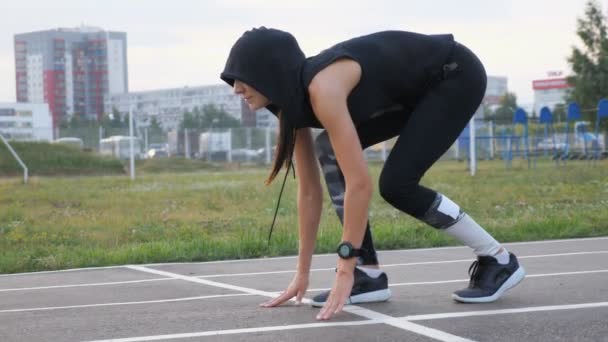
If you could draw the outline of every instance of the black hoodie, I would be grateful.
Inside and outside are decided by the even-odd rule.
[[[348,108],[355,125],[363,124],[374,115],[397,105],[412,109],[428,89],[441,75],[443,65],[448,62],[454,43],[453,35],[426,35],[402,31],[385,31],[351,39],[335,45],[313,57],[306,59],[295,38],[287,32],[261,27],[246,32],[239,38],[231,50],[221,78],[232,86],[237,79],[251,86],[270,100],[272,104],[267,107],[276,116],[281,109],[288,123],[292,128],[321,127],[311,108],[307,88],[315,75],[334,61],[344,58],[355,60],[361,65],[362,75],[359,83],[352,91],[348,98]]]
[[[292,127],[297,127],[291,118],[304,116],[300,111],[307,110],[307,116],[313,115],[308,103],[301,77],[301,72],[306,59],[296,40],[291,34],[279,30],[260,27],[245,32],[232,47],[224,71],[220,74],[223,80],[233,87],[235,79],[243,82],[252,87],[269,99],[271,104],[266,108],[276,115],[282,110]]]

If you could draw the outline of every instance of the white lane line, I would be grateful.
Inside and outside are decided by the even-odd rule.
[[[344,311],[348,312],[373,320],[383,320],[390,325],[444,342],[470,342],[470,340],[435,329],[426,327],[413,323],[400,321],[393,317],[389,316],[367,309],[352,305],[345,307]],[[278,294],[272,292],[263,291],[206,280],[158,270],[140,266],[126,266],[132,269],[144,272],[166,276],[192,282],[234,290],[246,293],[258,295],[273,298]],[[305,303],[311,302],[307,299]]]
[[[97,270],[116,269],[121,269],[123,268],[122,264],[117,266],[109,266],[91,267],[79,268],[60,270],[48,271],[26,272],[22,273],[18,273],[0,274],[0,277],[21,276],[33,275],[48,274],[62,273],[78,271],[93,271]]]
[[[188,333],[148,336],[103,340],[87,341],[90,342],[132,342],[151,341],[177,339],[198,337],[213,336],[267,332],[302,329],[348,326],[357,326],[383,323],[371,320],[367,320],[365,321],[332,322],[322,323],[316,323],[276,326],[272,326],[252,328],[247,328],[209,331]]]
[[[194,277],[153,269],[147,267],[135,265],[128,265],[124,267],[131,269],[139,271],[163,276],[175,279],[178,279],[210,286],[222,288],[250,294],[268,297],[273,297],[277,294],[273,292],[262,291],[238,286],[221,283],[209,280],[201,279]]]
[[[559,276],[580,275],[591,274],[604,273],[608,273],[608,268],[603,270],[576,271],[570,272],[549,273],[543,274],[527,274],[525,278],[533,278],[550,277]],[[389,283],[389,287],[409,286],[430,285],[438,285],[452,283],[468,282],[470,280],[468,279],[457,279],[449,280],[429,281],[415,282],[393,283]],[[319,288],[317,289],[308,289],[308,291],[313,292],[319,292],[331,290],[331,288]]]
[[[513,309],[472,311],[468,312],[442,313],[419,315],[412,315],[396,318],[375,313],[369,315],[376,318],[362,321],[315,323],[293,325],[275,326],[222,330],[188,333],[146,336],[128,338],[88,341],[89,342],[136,342],[162,340],[225,335],[280,331],[300,329],[318,328],[348,326],[359,326],[377,324],[383,323],[393,325],[398,325],[412,329],[417,329],[422,326],[410,322],[417,321],[479,316],[534,312],[568,310],[600,308],[601,307],[608,307],[608,302],[601,302],[597,303],[589,303],[554,306],[543,306]],[[365,314],[366,309],[358,308],[348,311],[355,314]],[[449,336],[441,336],[446,341],[468,341],[468,340],[456,337],[458,339],[448,339]]]
[[[157,300],[134,302],[125,302],[107,303],[67,306],[34,308],[19,309],[0,310],[0,313],[35,311],[57,310],[61,309],[82,308],[104,306],[117,306],[122,305],[145,304],[172,302],[208,299],[228,297],[233,297],[250,295],[252,294],[232,294],[216,295],[196,297],[189,297],[165,300]],[[433,281],[398,283],[393,283],[389,284],[389,287],[409,286],[428,285],[436,285],[452,283],[468,282],[470,279],[456,279],[454,280],[447,280]],[[560,273],[536,274],[527,275],[526,277],[530,278],[554,276],[579,275],[601,273],[608,273],[608,270],[593,270],[589,271],[564,272]],[[318,292],[330,290],[330,288],[322,288],[318,289],[309,289],[308,292]],[[178,280],[180,279],[167,278],[163,278],[159,280]],[[274,292],[268,292],[274,295],[278,295],[281,291],[276,291]]]
[[[432,261],[416,262],[385,264],[381,264],[381,268],[386,268],[410,266],[432,265],[441,264],[462,263],[464,262],[469,263],[474,261],[474,259],[469,258],[465,259],[444,260]],[[274,271],[260,272],[235,273],[223,274],[219,274],[196,276],[194,277],[207,279],[210,278],[230,277],[241,276],[250,276],[267,275],[278,274],[295,273],[294,269],[289,270]],[[522,256],[518,256],[518,259],[545,258],[552,257],[577,256],[601,254],[608,254],[608,251],[589,251],[587,252],[583,252],[561,253],[536,255]],[[336,270],[334,266],[329,268],[317,268],[309,270],[312,272],[327,271],[331,271]]]
[[[98,304],[72,305],[74,306],[45,307],[35,308],[18,309],[14,309],[0,310],[0,313],[15,313],[19,312],[42,311],[46,311],[66,309],[83,308],[97,307],[129,305],[150,304],[163,303],[176,302],[209,299],[222,298],[227,297],[246,296],[250,296],[252,294],[240,293],[238,294],[231,294],[215,295],[192,297],[177,298],[173,299],[158,300],[127,302],[104,303]]]
[[[126,284],[132,284],[149,282],[166,281],[172,281],[177,280],[170,278],[155,278],[151,279],[128,281],[107,282],[101,283],[93,283],[77,284],[63,285],[43,286],[39,287],[19,288],[14,288],[0,289],[0,292],[25,291],[30,290],[38,290],[55,289],[80,287],[97,286],[121,285]]]
[[[261,260],[268,261],[281,260],[296,259],[297,255],[289,256],[266,258],[252,258],[232,260],[224,260],[200,262],[163,263],[142,264],[142,266],[156,266],[179,265],[196,265],[219,264],[228,263],[251,262],[258,262]],[[104,270],[107,269],[120,269],[125,266],[112,266],[90,267],[79,268],[51,271],[27,272],[22,273],[0,274],[0,278],[5,277],[60,273],[79,271]],[[523,242],[503,243],[506,246],[529,245],[577,242],[595,241],[608,240],[608,237],[593,237],[591,238],[578,238],[570,239],[550,240],[528,241]],[[421,252],[437,250],[462,249],[467,249],[470,247],[462,246],[448,246],[446,247],[437,247],[413,249],[385,250],[377,251],[380,253],[402,253]],[[333,257],[336,253],[328,253],[326,254],[319,254],[313,255],[313,258],[326,257]]]
[[[450,342],[473,342],[471,340],[436,329],[424,326],[401,319],[390,316],[358,306],[345,306],[344,311],[367,318],[373,321],[378,321],[388,325],[425,336],[439,341]]]
[[[99,283],[84,284],[62,285],[22,288],[14,288],[0,289],[0,293],[3,292],[52,289],[78,287],[117,285],[149,282],[175,280],[172,278],[155,278],[153,279]],[[220,274],[197,276],[192,276],[201,279],[217,278],[226,277],[249,276],[280,274],[290,274],[295,272],[294,269],[286,270],[262,272],[235,273],[225,274]],[[425,262],[402,263],[396,264],[388,264],[382,265],[382,268],[413,266],[435,264],[445,264],[465,262],[472,262],[473,259],[460,259],[456,260],[449,260]],[[597,254],[608,254],[608,251],[591,251],[587,252],[566,253],[538,255],[522,256],[518,257],[519,259],[538,258],[569,256],[590,255]],[[448,280],[446,281],[423,282],[417,283],[404,283],[404,285],[417,285],[456,282],[465,281],[463,280]],[[311,272],[333,271],[336,268],[321,268],[311,269]],[[314,290],[310,289],[309,291],[324,291],[328,289],[320,289]],[[576,272],[565,272],[564,274],[580,274]],[[583,271],[581,274],[589,273],[594,271]],[[394,284],[390,286],[399,286],[402,284]],[[545,275],[537,275],[540,276],[547,276]],[[604,272],[600,270],[599,272]]]
[[[547,311],[575,310],[580,309],[590,309],[595,308],[608,307],[608,302],[596,302],[594,303],[587,303],[577,304],[561,305],[543,306],[519,308],[495,310],[486,310],[463,312],[444,313],[419,315],[413,315],[401,317],[400,319],[410,321],[433,320],[439,319],[454,318],[479,316],[496,315],[520,313],[540,312]]]

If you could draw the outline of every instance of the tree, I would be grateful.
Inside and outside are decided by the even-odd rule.
[[[512,123],[513,119],[514,112],[518,106],[517,103],[517,99],[516,94],[508,92],[501,98],[499,107],[492,113],[491,118],[495,120],[496,122],[501,123]]]
[[[194,108],[192,112],[186,111],[179,126],[181,130],[185,128],[192,129],[209,129],[210,127],[217,128],[234,128],[240,126],[240,121],[232,117],[225,111],[216,107],[214,104],[209,104],[204,106],[201,111],[198,107]]]
[[[200,124],[197,121],[193,113],[188,111],[185,111],[182,120],[179,125],[180,129],[189,129],[200,128]]]
[[[556,104],[554,108],[553,109],[553,121],[557,123],[561,122],[565,122],[566,120],[567,113],[566,112],[566,107],[564,104],[560,103],[561,104]]]
[[[156,116],[152,116],[149,126],[150,131],[153,132],[162,133],[163,131],[163,130],[159,122],[158,121]]]
[[[204,127],[211,127],[211,126],[219,128],[240,127],[240,121],[231,116],[225,111],[216,107],[214,104],[206,104],[202,109],[203,116],[202,125]]]
[[[608,41],[606,19],[602,12],[601,4],[594,0],[589,0],[586,5],[584,17],[577,20],[577,34],[584,44],[583,50],[573,46],[572,54],[567,58],[573,72],[572,76],[568,77],[568,81],[573,87],[568,96],[568,100],[576,102],[584,109],[591,108],[595,109],[600,99],[608,94]],[[596,110],[587,111],[583,110],[582,114],[585,120],[594,122],[596,117]]]
[[[105,130],[110,129],[108,128],[112,127],[112,120],[109,114],[105,113],[107,114],[104,114],[99,122],[99,126],[100,126]]]
[[[117,108],[113,107],[112,110],[112,119],[111,126],[114,128],[124,128],[125,126],[122,120],[121,114],[120,113]],[[128,117],[126,120],[126,127],[128,127]]]

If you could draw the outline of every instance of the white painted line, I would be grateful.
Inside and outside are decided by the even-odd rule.
[[[430,285],[438,285],[452,283],[468,282],[470,280],[468,278],[466,279],[443,280],[435,281],[409,282],[399,283],[389,283],[389,287],[409,286]],[[535,278],[546,277],[559,276],[578,275],[591,274],[604,273],[608,273],[608,269],[603,270],[576,271],[570,272],[551,273],[541,274],[527,274],[525,278]],[[313,292],[321,292],[330,290],[332,288],[320,288],[318,289],[308,289],[308,291]]]
[[[171,299],[159,300],[128,302],[105,303],[97,304],[74,305],[72,306],[46,307],[35,308],[15,309],[0,310],[0,313],[15,313],[19,312],[42,311],[48,311],[65,309],[84,308],[97,307],[114,306],[131,305],[148,304],[152,304],[174,302],[189,301],[207,299],[223,298],[227,297],[250,296],[250,294],[242,293],[237,294],[232,294],[214,295],[194,297],[188,297]]]
[[[401,317],[400,319],[410,321],[430,320],[452,318],[495,315],[522,313],[552,311],[588,309],[604,307],[608,307],[608,302],[598,302],[594,303],[589,303],[577,304],[563,305],[543,306],[520,308],[493,310],[487,310],[463,312],[444,313],[420,315],[414,315]]]
[[[151,341],[177,339],[198,337],[213,336],[255,333],[301,329],[320,328],[331,327],[368,325],[382,323],[370,320],[364,321],[333,322],[321,323],[315,323],[292,325],[274,326],[251,328],[247,328],[223,330],[209,331],[189,333],[173,334],[166,335],[144,336],[138,337],[103,340],[87,341],[90,342],[134,342]]]
[[[147,267],[135,265],[129,265],[124,267],[143,272],[150,273],[167,277],[175,279],[179,279],[187,281],[206,285],[216,287],[242,292],[250,294],[268,297],[272,297],[276,296],[276,293],[272,292],[263,291],[232,285],[217,282],[209,280],[201,279],[195,277],[187,276],[169,272],[153,269]]]
[[[155,278],[151,279],[128,281],[109,282],[101,283],[94,283],[78,284],[64,285],[44,286],[40,287],[18,288],[14,288],[0,289],[0,292],[25,291],[34,290],[61,289],[62,288],[88,287],[91,286],[102,286],[117,285],[130,284],[150,282],[165,281],[172,281],[177,280],[170,278]]]
[[[151,304],[171,302],[186,301],[222,298],[235,297],[253,295],[239,293],[237,294],[231,294],[215,295],[195,297],[189,297],[164,300],[157,300],[133,302],[125,302],[107,303],[66,306],[52,307],[32,308],[20,309],[0,310],[0,313],[27,312],[28,311],[42,311],[66,309],[95,307],[128,305],[139,304]],[[449,280],[402,283],[394,283],[388,285],[391,287],[427,285],[432,285],[453,283],[468,282],[470,279],[457,279],[455,280]],[[608,270],[594,270],[590,271],[583,271],[527,275],[528,278],[574,275],[601,273],[608,273]],[[330,288],[324,288],[320,289],[309,289],[308,292],[318,292],[330,290]],[[282,291],[277,291],[275,292],[268,292],[276,296]],[[180,279],[168,278],[163,278],[160,280],[178,280]],[[308,298],[303,300],[304,303],[309,302]]]
[[[206,275],[198,276],[194,277],[207,279],[210,278],[230,277],[253,276],[263,275],[284,274],[296,273],[295,267],[294,269],[276,271],[256,272],[237,273],[219,274]],[[329,268],[321,268],[311,269],[310,272],[329,271],[335,270],[335,267],[331,267]]]
[[[262,327],[222,330],[188,333],[147,336],[103,340],[87,341],[90,342],[136,342],[177,339],[198,337],[228,335],[303,329],[348,326],[360,326],[384,323],[404,329],[413,331],[422,328],[425,333],[437,333],[440,340],[447,341],[471,341],[459,337],[412,323],[411,321],[417,321],[443,319],[480,316],[549,311],[567,310],[588,309],[604,307],[608,307],[608,302],[601,302],[597,303],[592,303],[576,304],[556,306],[545,306],[511,309],[474,311],[466,312],[444,313],[420,315],[413,315],[395,318],[381,314],[359,307],[344,307],[353,309],[348,312],[362,316],[367,315],[374,318],[362,321],[334,322]]]
[[[18,273],[0,274],[0,277],[19,276],[35,275],[44,274],[50,274],[70,272],[79,271],[93,271],[97,270],[116,269],[120,269],[124,266],[101,266],[99,267],[94,267],[78,268],[61,270],[47,271],[28,272],[22,273]]]
[[[402,322],[393,317],[379,313],[353,305],[345,307],[344,311],[348,312],[374,320],[381,319],[386,320],[386,323],[396,327],[445,342],[471,342],[469,340],[434,329],[407,322]],[[158,270],[140,266],[126,266],[132,269],[165,276],[192,282],[229,289],[246,293],[258,295],[272,298],[276,297],[277,293],[263,291],[206,280]],[[311,302],[308,299],[302,302]]]
[[[444,260],[432,261],[387,264],[381,264],[381,268],[387,268],[409,266],[432,265],[437,264],[466,263],[470,263],[475,260],[471,258],[465,259]],[[261,272],[235,273],[194,276],[198,278],[215,278],[224,277],[247,276],[269,275],[276,274],[295,273],[295,269],[290,270],[273,271]],[[539,258],[571,256],[593,255],[598,254],[608,254],[608,251],[589,251],[587,252],[557,253],[540,255],[518,256],[518,259]],[[331,271],[336,270],[334,266],[329,268],[318,268],[309,270],[312,272],[327,271]]]
[[[165,263],[142,264],[142,266],[155,266],[178,265],[196,265],[217,264],[228,263],[251,262],[282,260],[293,259],[297,258],[297,255],[289,256],[265,258],[253,258],[230,260],[224,260],[200,262],[187,262]],[[0,274],[0,277],[33,275],[44,274],[61,273],[79,271],[100,270],[122,268],[125,266],[113,266],[91,267],[79,268],[51,271],[28,272],[22,273]],[[556,243],[579,242],[604,240],[608,240],[608,237],[595,237],[591,238],[582,238],[551,240],[546,240],[506,243],[502,244],[506,246],[523,245],[549,244]],[[385,250],[377,251],[380,253],[405,253],[431,251],[436,250],[459,249],[467,249],[470,247],[462,246],[447,246],[445,247],[437,247],[413,249]],[[335,256],[335,253],[329,253],[325,254],[319,254],[313,255],[314,258]]]
[[[176,280],[173,278],[156,278],[141,280],[84,284],[60,285],[39,287],[19,288],[14,288],[0,289],[1,292],[44,290],[51,289],[79,287],[117,285],[150,282],[159,281]],[[290,274],[296,271],[292,269],[288,270],[261,272],[235,273],[225,274],[220,274],[197,276],[192,276],[201,279],[217,278],[224,277],[251,276],[281,274]],[[424,265],[435,264],[445,264],[465,262],[472,262],[474,259],[460,259],[456,260],[449,260],[425,262],[402,263],[394,264],[387,264],[381,266],[383,268]],[[591,251],[587,252],[563,253],[555,254],[535,255],[518,257],[519,259],[538,258],[569,256],[590,255],[597,254],[608,254],[608,251]],[[398,284],[391,284],[391,286],[436,284],[456,282],[466,281],[464,280],[446,280],[444,281],[418,282]],[[592,271],[570,272],[551,274],[552,275],[585,274],[595,272],[604,272],[601,270],[597,271]],[[330,268],[321,268],[311,269],[311,272],[331,271],[336,268],[332,267]],[[325,291],[329,289],[309,289],[309,291]],[[536,275],[539,276],[550,276],[548,275]]]
[[[442,331],[417,324],[393,317],[358,306],[345,306],[344,311],[364,317],[374,321],[379,321],[388,325],[398,328],[441,341],[448,342],[471,342],[471,340]]]
[[[256,261],[264,260],[268,261],[292,259],[296,259],[297,255],[292,256],[277,257],[265,258],[254,258],[246,259],[226,260],[199,262],[166,263],[144,264],[141,266],[156,266],[179,265],[200,265],[213,264],[232,263]],[[578,238],[570,239],[548,240],[529,241],[519,242],[502,243],[503,245],[508,246],[530,245],[560,243],[593,241],[604,240],[608,240],[608,237],[593,237],[591,238]],[[446,246],[444,247],[438,247],[391,250],[380,250],[376,252],[383,254],[386,253],[400,253],[423,252],[439,250],[464,249],[471,249],[466,246]],[[313,255],[313,258],[331,257],[335,257],[336,253],[327,253],[325,254],[317,254]]]
[[[586,271],[582,271],[564,272],[553,273],[539,274],[535,274],[527,275],[525,276],[529,278],[542,277],[560,276],[575,275],[587,274],[602,273],[608,273],[608,270],[590,270]]]

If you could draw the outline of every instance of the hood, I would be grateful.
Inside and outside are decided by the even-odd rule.
[[[224,69],[220,77],[232,87],[235,79],[241,81],[254,88],[270,100],[271,104],[266,107],[276,116],[281,109],[290,126],[296,128],[307,127],[315,125],[316,120],[312,112],[302,80],[301,74],[306,58],[295,39],[290,33],[270,28],[260,27],[245,32],[232,47]]]

